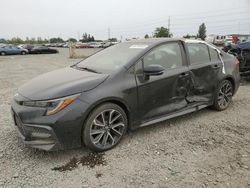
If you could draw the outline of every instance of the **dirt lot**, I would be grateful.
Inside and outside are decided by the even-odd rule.
[[[66,151],[46,152],[25,147],[18,138],[14,128],[10,113],[10,100],[17,90],[17,87],[39,74],[70,65],[78,60],[72,60],[68,59],[67,49],[60,49],[60,53],[53,55],[42,55],[10,56],[0,57],[0,175],[0,187],[121,187],[222,187],[243,188],[250,187],[250,82],[243,81],[240,88],[228,110],[222,112],[218,112],[208,109],[144,128],[128,133],[120,144],[114,149],[99,155],[94,154],[84,148]],[[92,53],[93,49],[80,51],[88,54]]]

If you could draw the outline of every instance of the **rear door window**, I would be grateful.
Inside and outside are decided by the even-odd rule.
[[[200,43],[187,43],[187,46],[190,58],[190,63],[191,65],[202,64],[208,63],[210,62],[210,58],[208,49],[207,45]]]

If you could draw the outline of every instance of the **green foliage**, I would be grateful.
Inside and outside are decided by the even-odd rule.
[[[182,37],[188,39],[193,38],[197,38],[197,36],[195,35],[190,35],[188,34]]]
[[[110,38],[109,41],[112,42],[117,42],[118,41],[117,38]]]
[[[7,40],[6,40],[2,38],[0,39],[0,43],[7,43]]]
[[[155,29],[154,36],[154,37],[158,38],[163,37],[172,37],[172,34],[170,33],[168,28],[162,27],[158,27]]]
[[[74,38],[70,38],[69,37],[68,42],[71,42],[74,43],[78,41]]]
[[[145,39],[149,38],[149,35],[147,33],[144,37]]]
[[[63,39],[58,37],[59,38],[52,38],[48,40],[49,39],[44,39],[40,37],[34,38],[33,36],[32,38],[26,37],[25,40],[22,39],[18,37],[13,37],[13,38],[8,40],[6,39],[0,39],[0,43],[6,43],[15,45],[24,44],[39,44],[56,43],[64,43],[64,40]]]
[[[206,36],[206,28],[205,23],[202,23],[199,27],[199,28],[198,32],[197,37],[203,40],[205,40]]]
[[[62,38],[58,37],[56,38],[52,38],[49,40],[51,44],[52,43],[64,43],[64,40]]]
[[[90,36],[90,34],[84,33],[82,37],[82,40],[79,41],[84,42],[91,42],[95,41],[94,36]]]
[[[17,37],[14,37],[10,40],[8,40],[8,43],[13,44],[22,44],[24,42],[21,38]]]

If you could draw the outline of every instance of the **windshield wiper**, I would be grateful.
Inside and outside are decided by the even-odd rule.
[[[85,70],[91,72],[100,74],[101,73],[93,69],[86,67],[80,67],[76,65],[75,67],[80,70]]]

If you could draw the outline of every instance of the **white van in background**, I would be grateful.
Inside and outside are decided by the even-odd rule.
[[[207,42],[211,43],[215,45],[224,45],[226,38],[226,36],[222,35],[218,35],[210,34],[212,35],[208,35],[205,40]]]

